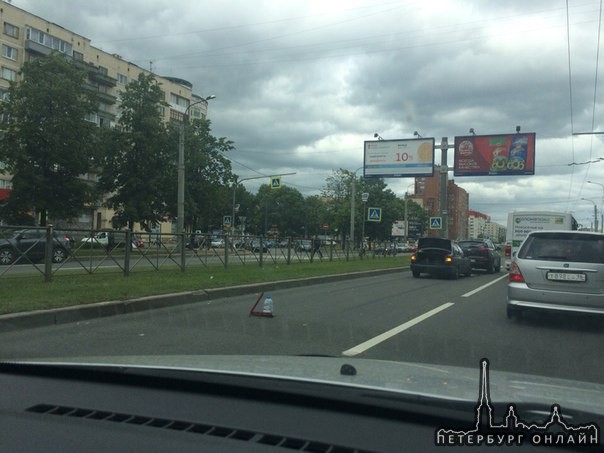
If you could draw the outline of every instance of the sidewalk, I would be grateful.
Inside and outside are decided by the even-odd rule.
[[[166,294],[119,301],[112,301],[48,310],[33,311],[31,312],[0,315],[0,333],[18,330],[75,322],[102,317],[114,316],[148,310],[236,296],[292,288],[314,284],[326,283],[376,275],[401,272],[406,269],[400,267],[385,269],[302,279],[278,281],[178,293]]]

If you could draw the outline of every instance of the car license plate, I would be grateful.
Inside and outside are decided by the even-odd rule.
[[[586,278],[585,274],[581,273],[575,273],[553,272],[547,272],[547,280],[564,281],[581,282],[585,282]]]

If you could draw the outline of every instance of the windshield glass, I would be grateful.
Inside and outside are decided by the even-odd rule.
[[[412,382],[379,374],[406,363],[468,371],[471,378],[457,384],[477,396],[481,359],[488,359],[491,372],[511,373],[568,391],[538,397],[550,404],[573,404],[573,391],[584,385],[604,385],[604,362],[599,359],[604,341],[604,298],[593,282],[601,281],[599,266],[564,268],[564,260],[603,261],[604,189],[601,53],[600,18],[602,3],[594,0],[546,1],[276,1],[59,1],[2,1],[3,43],[0,88],[0,360],[53,359],[122,361],[184,356],[296,358],[300,356],[374,360],[376,385],[388,387]],[[558,267],[531,268],[532,276],[542,273],[548,289],[533,294],[527,270],[513,260],[538,256],[537,248],[556,247],[556,238],[536,235],[520,248],[530,231],[583,230],[595,235],[570,241],[571,253],[547,252]],[[415,376],[427,393],[438,393],[443,385]],[[325,375],[309,366],[291,368],[311,378]],[[511,404],[519,392],[509,389],[495,396]],[[265,361],[238,363],[259,372]]]

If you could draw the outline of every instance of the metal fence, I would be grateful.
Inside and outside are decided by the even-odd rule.
[[[352,250],[348,244],[342,244],[334,241],[324,242],[298,238],[286,238],[276,241],[261,237],[215,236],[195,234],[135,233],[129,230],[102,230],[60,229],[52,227],[0,226],[0,278],[15,277],[40,273],[47,282],[58,272],[93,273],[101,271],[119,272],[127,277],[134,270],[158,271],[165,269],[179,269],[184,272],[189,267],[205,267],[247,265],[285,264],[322,261],[373,259],[396,254],[396,249],[388,244],[374,244],[370,249]]]

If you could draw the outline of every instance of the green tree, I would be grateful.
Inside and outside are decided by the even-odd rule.
[[[363,215],[365,218],[365,234],[372,240],[377,240],[382,241],[391,239],[392,227],[395,221],[400,220],[404,218],[404,201],[396,197],[396,194],[390,189],[388,189],[386,184],[382,178],[368,178],[361,181],[360,187],[361,191],[369,194],[369,197],[366,208],[375,207],[381,209],[381,221],[377,222],[369,221],[366,210],[359,220],[363,221]]]
[[[281,237],[286,237],[290,236],[294,237],[299,236],[304,225],[305,218],[304,209],[304,198],[298,190],[287,186],[284,186],[279,189],[271,189],[268,184],[263,184],[259,189],[256,198],[256,204],[252,220],[251,227],[256,234],[264,234],[275,225]]]
[[[206,231],[211,228],[220,228],[223,216],[231,213],[232,195],[232,186],[237,178],[232,172],[231,163],[224,154],[234,148],[232,141],[223,137],[217,138],[211,134],[211,122],[205,119],[195,121],[185,126],[185,228],[193,231],[198,230]],[[172,184],[172,193],[169,213],[175,217],[177,209],[176,202],[176,186]],[[173,124],[173,130],[179,128],[178,124]],[[176,173],[173,173],[173,181],[176,181]]]
[[[344,237],[350,235],[350,221],[351,199],[352,183],[354,178],[356,190],[355,207],[356,213],[360,213],[360,206],[359,183],[360,179],[355,176],[353,172],[343,169],[339,169],[326,178],[326,186],[322,189],[321,196],[325,201],[325,205],[328,212],[330,228],[335,229]],[[355,215],[355,236],[361,237],[358,228],[360,226],[359,215]]]
[[[169,193],[168,188],[176,182],[170,178],[174,173],[175,160],[178,143],[172,140],[162,119],[161,108],[167,106],[164,100],[164,95],[159,84],[152,75],[146,75],[141,73],[137,79],[129,83],[121,96],[121,113],[117,127],[106,142],[102,163],[100,186],[104,191],[111,194],[106,201],[106,205],[116,211],[118,223],[133,228],[134,223],[139,222],[143,228],[148,228],[164,219],[168,215]]]
[[[86,116],[98,109],[98,99],[94,92],[84,87],[85,72],[61,54],[53,54],[24,64],[20,82],[11,84],[6,101],[0,103],[0,114],[4,120],[0,122],[0,162],[5,163],[5,171],[12,174],[12,189],[9,200],[3,210],[3,217],[7,219],[21,219],[29,215],[44,226],[49,218],[54,222],[71,219],[79,215],[96,197],[94,186],[81,177],[93,167],[93,155],[97,142],[97,126],[85,120]]]
[[[339,230],[337,223],[333,221],[334,217],[331,212],[331,206],[320,196],[314,195],[306,198],[304,202],[304,211],[305,219],[304,228],[305,238],[310,238],[319,234],[328,234],[328,232],[334,232]],[[327,224],[330,226],[328,231],[322,229],[322,225]]]

